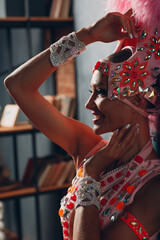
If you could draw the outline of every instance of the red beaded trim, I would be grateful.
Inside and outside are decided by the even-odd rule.
[[[124,212],[122,216],[120,217],[132,230],[138,237],[141,240],[149,240],[149,236],[147,232],[143,226],[132,214],[128,212]]]

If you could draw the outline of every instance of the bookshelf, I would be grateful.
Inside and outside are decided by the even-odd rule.
[[[0,127],[0,138],[7,137],[5,136],[12,138],[13,151],[12,155],[13,155],[14,168],[15,178],[16,182],[20,182],[19,172],[18,155],[19,148],[17,138],[20,135],[31,135],[32,156],[34,161],[34,186],[25,187],[22,185],[15,189],[11,189],[1,192],[0,193],[0,201],[14,201],[16,214],[17,229],[17,233],[11,233],[16,237],[13,239],[24,240],[23,232],[22,213],[21,205],[20,200],[29,197],[34,197],[35,207],[36,233],[35,239],[39,240],[43,240],[42,237],[41,222],[40,203],[39,196],[46,194],[50,194],[54,192],[57,194],[62,195],[71,184],[63,184],[59,186],[54,185],[38,188],[37,183],[38,170],[37,165],[36,134],[40,132],[31,124],[27,122],[18,123],[13,127]],[[30,16],[27,9],[25,12],[25,16],[8,16],[4,18],[0,18],[0,29],[6,29],[10,38],[12,29],[27,29],[27,34],[29,54],[29,58],[32,57],[32,51],[31,42],[32,38],[31,31],[34,28],[38,28],[42,30],[44,34],[49,31],[52,43],[65,34],[67,34],[74,30],[74,19],[72,16],[55,18],[47,16]],[[19,66],[13,65],[11,60],[8,69],[0,73],[0,75],[8,74]],[[12,45],[10,40],[8,38],[8,48],[12,51]],[[55,80],[53,94],[56,94],[56,82]],[[71,95],[76,96],[75,85],[74,90],[75,92]],[[53,75],[54,81],[56,76]],[[27,0],[24,1],[29,3],[29,1]],[[12,238],[8,239],[11,240]]]
[[[35,195],[48,193],[54,191],[62,190],[70,187],[70,184],[64,184],[60,186],[50,186],[41,188],[37,190],[35,187],[24,187],[19,189],[7,191],[5,192],[1,192],[0,195],[0,200],[7,200],[11,198],[13,199],[16,198],[21,198],[29,196],[33,196]]]
[[[25,28],[29,25],[32,28],[39,28],[60,27],[64,27],[71,26],[72,23],[73,25],[73,17],[62,18],[41,17],[7,17],[5,18],[0,18],[0,28]]]
[[[13,141],[13,147],[14,145],[13,151],[15,171],[16,182],[20,182],[19,176],[18,165],[18,160],[17,151],[18,153],[17,136],[18,136],[22,134],[30,134],[32,137],[32,148],[33,154],[32,152],[34,163],[34,186],[24,187],[23,185],[19,185],[17,188],[0,192],[0,201],[13,200],[17,201],[15,205],[17,209],[16,211],[19,213],[19,223],[18,223],[20,230],[19,228],[18,236],[21,237],[17,239],[23,239],[22,233],[21,230],[22,226],[21,225],[21,212],[19,204],[20,204],[20,199],[32,196],[35,197],[35,212],[37,224],[37,239],[41,239],[40,223],[39,214],[40,216],[39,201],[39,195],[52,193],[53,191],[57,193],[70,187],[70,184],[63,184],[59,186],[54,185],[38,188],[37,185],[37,178],[38,172],[36,160],[37,159],[36,146],[36,140],[35,135],[40,132],[31,124],[27,122],[19,122],[21,123],[17,123],[14,127],[0,127],[0,137],[7,136],[11,136]]]

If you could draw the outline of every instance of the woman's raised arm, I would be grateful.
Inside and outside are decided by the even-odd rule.
[[[38,90],[41,85],[56,69],[59,65],[52,65],[50,59],[50,49],[45,50],[25,63],[8,76],[5,80],[5,85],[9,92],[22,110],[38,129],[42,132],[49,138],[64,149],[71,155],[74,157],[78,156],[81,160],[85,155],[100,139],[100,137],[95,135],[89,127],[75,120],[66,117],[61,114],[41,96]],[[76,33],[77,38],[87,46],[89,44],[98,41],[108,42],[117,40],[117,39],[133,35],[134,31],[132,21],[128,16],[117,13],[113,13],[105,16],[90,26],[82,29]],[[129,33],[121,33],[122,26]],[[56,52],[52,52],[52,58],[56,57]],[[63,62],[63,55],[62,60]]]

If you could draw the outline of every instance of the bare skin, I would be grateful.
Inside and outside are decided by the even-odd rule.
[[[102,149],[87,161],[84,165],[84,176],[90,176],[98,181],[99,176],[105,168],[106,172],[115,169],[115,159],[118,159],[118,165],[116,161],[116,166],[119,166],[128,162],[140,151],[150,138],[148,122],[148,119],[137,112],[134,112],[129,106],[118,100],[109,100],[106,96],[107,88],[105,82],[106,81],[100,74],[95,74],[91,81],[92,94],[86,105],[88,109],[92,110],[92,114],[95,116],[93,120],[94,124],[94,131],[98,134],[107,131],[113,131],[113,129],[119,129],[118,133],[115,131],[108,145]],[[137,236],[133,232],[126,224],[119,219],[113,223],[112,223],[102,232],[100,232],[99,219],[99,213],[95,206],[81,207],[76,208],[73,232],[73,239],[94,240],[111,240],[122,239],[127,240],[129,239],[136,240]],[[160,208],[159,199],[160,201],[160,195],[158,190],[160,186],[160,177],[158,176],[152,179],[148,182],[138,191],[132,204],[126,209],[135,216],[136,216],[147,230],[151,237],[159,228],[160,222],[160,216],[159,212]],[[146,100],[140,96],[136,96],[130,99],[136,105],[144,109],[146,108]],[[147,159],[157,159],[158,157],[155,151],[153,150]],[[125,126],[128,122],[131,126],[128,135],[124,137],[126,130]],[[122,152],[120,145],[124,147],[126,151]]]
[[[109,167],[113,168],[117,160],[120,165],[131,160],[134,155],[144,146],[149,138],[149,133],[148,122],[141,116],[137,113],[133,114],[130,107],[119,101],[109,101],[103,94],[99,93],[99,88],[106,90],[104,81],[100,83],[96,78],[91,82],[92,94],[90,99],[86,105],[87,108],[93,111],[94,116],[93,123],[94,125],[93,130],[86,125],[78,121],[66,117],[62,115],[50,104],[41,96],[38,90],[41,84],[57,69],[51,65],[49,58],[51,52],[47,49],[24,64],[16,70],[5,79],[5,85],[11,95],[23,111],[39,130],[45,134],[49,139],[59,145],[73,157],[77,169],[86,154],[102,139],[100,134],[113,131],[114,133],[108,146],[103,149],[88,161],[84,168],[84,176],[91,176],[97,180],[102,170],[108,171]],[[78,207],[73,218],[73,239],[76,240],[104,240],[126,239],[135,240],[138,239],[125,224],[119,220],[102,233],[100,232],[98,211],[93,205],[86,207]],[[124,15],[117,13],[111,13],[100,19],[91,26],[81,29],[76,33],[78,38],[84,42],[86,46],[97,41],[108,43],[116,40],[134,36],[136,35],[133,22],[130,18],[131,10]],[[135,216],[140,216],[150,235],[157,230],[157,223],[160,217],[159,204],[160,196],[156,195],[159,190],[159,181],[154,179],[150,182],[139,191],[131,208]],[[146,219],[143,214],[149,207],[151,193],[155,201],[153,202],[152,214],[148,214]],[[122,138],[126,130],[125,127],[129,122],[131,125],[126,138]],[[143,210],[142,195],[148,200]],[[150,158],[157,158],[156,153],[152,151]],[[145,108],[144,102],[137,102],[141,108]],[[120,146],[120,144],[126,147],[124,151]],[[122,27],[127,32],[121,32]],[[153,227],[148,227],[149,221]],[[139,133],[135,130],[139,127]],[[106,158],[106,162],[101,160]],[[119,132],[115,132],[117,128]],[[151,213],[150,209],[147,213]],[[136,98],[134,100],[136,105]]]

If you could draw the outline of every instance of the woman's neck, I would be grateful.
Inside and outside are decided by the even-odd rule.
[[[139,132],[137,134],[134,145],[128,152],[126,152],[118,162],[118,164],[119,166],[126,163],[130,162],[142,149],[147,143],[150,139],[150,132],[148,123],[148,119],[145,119],[144,117],[138,121],[139,127]],[[136,123],[134,124],[137,124],[137,120]]]

